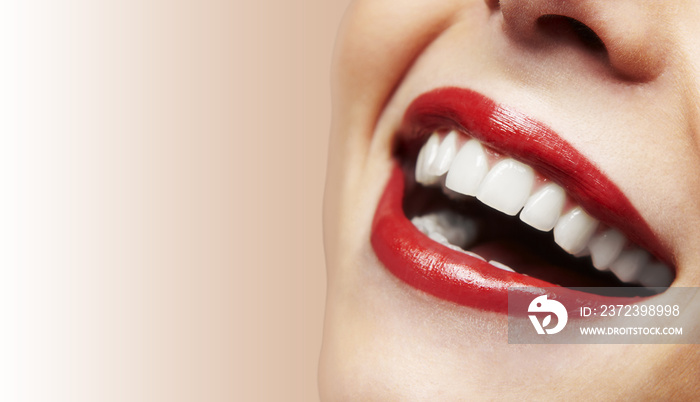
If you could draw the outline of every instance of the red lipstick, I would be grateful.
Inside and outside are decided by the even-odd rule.
[[[591,162],[552,130],[543,124],[471,90],[456,88],[442,88],[424,94],[415,99],[408,108],[398,135],[404,139],[425,135],[435,129],[449,127],[465,132],[497,151],[528,164],[547,177],[562,186],[572,198],[597,219],[622,231],[630,240],[649,251],[662,261],[669,262],[667,250],[623,193]],[[410,285],[440,298],[464,305],[503,313],[507,313],[507,291],[509,287],[555,287],[552,283],[521,274],[500,270],[479,259],[451,249],[431,240],[416,229],[403,212],[404,174],[396,165],[377,208],[372,227],[371,242],[376,254],[389,271]],[[559,298],[581,299],[583,304],[596,304],[600,297],[562,288]]]

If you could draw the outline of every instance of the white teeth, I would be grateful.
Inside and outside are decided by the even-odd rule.
[[[573,255],[576,257],[583,257],[588,256],[590,255],[590,251],[586,246],[584,249],[579,252]]]
[[[452,130],[445,138],[438,148],[437,153],[435,157],[428,166],[428,172],[434,176],[441,176],[447,172],[457,152],[457,140],[458,136],[456,132]]]
[[[601,271],[609,269],[623,282],[640,284],[647,287],[665,287],[670,285],[673,279],[673,272],[663,263],[651,259],[649,253],[639,248],[622,251],[629,240],[616,229],[607,229],[593,237],[600,222],[589,215],[578,205],[561,215],[568,196],[563,188],[551,182],[542,186],[535,194],[531,194],[536,178],[534,170],[529,166],[510,158],[501,158],[490,171],[487,152],[478,140],[470,139],[458,150],[459,134],[453,130],[442,139],[437,132],[432,134],[420,150],[416,163],[415,174],[416,181],[426,186],[442,183],[442,190],[450,199],[461,200],[463,195],[474,196],[483,203],[507,215],[514,216],[522,209],[519,217],[526,224],[540,231],[549,231],[553,229],[554,241],[564,250],[578,258],[590,255],[593,266]],[[457,213],[447,210],[411,218],[416,227],[430,238],[448,247],[484,261],[483,256],[464,250],[475,241],[478,234],[476,221]],[[500,269],[515,272],[510,267],[492,259],[489,264]]]
[[[598,225],[598,221],[590,216],[580,207],[575,207],[559,219],[554,229],[554,238],[556,243],[566,251],[572,254],[576,254],[582,251],[586,246],[590,238]]]
[[[610,229],[602,233],[593,237],[588,246],[590,250],[592,262],[595,267],[600,270],[604,270],[609,267],[612,262],[619,256],[627,240],[620,232],[614,229]]]
[[[477,231],[476,223],[474,221],[452,211],[447,210],[437,214],[436,222],[439,230],[446,238],[449,243],[463,248],[469,245],[475,240]]]
[[[551,183],[544,186],[528,199],[520,215],[520,219],[527,224],[541,231],[549,231],[554,227],[559,217],[566,198],[565,191],[555,183]]]
[[[429,234],[429,238],[434,241],[439,243],[451,249],[458,251],[463,251],[460,247],[452,244],[449,241],[446,237],[439,233],[434,232]]]
[[[639,283],[646,287],[668,287],[672,282],[673,276],[671,271],[668,266],[660,262],[656,261],[647,264],[641,269],[638,275]]]
[[[458,215],[450,211],[441,211],[421,216],[417,216],[411,219],[411,221],[417,229],[426,235],[432,240],[441,244],[449,248],[466,254],[483,261],[487,261],[484,258],[473,252],[463,250],[472,243],[476,236],[476,224],[471,220]]]
[[[513,269],[506,265],[494,260],[492,260],[488,263],[500,269],[511,272],[515,272]]]
[[[484,258],[477,254],[473,252],[469,251],[467,251],[463,250],[464,253],[473,257],[479,259],[483,261],[487,261]]]
[[[470,219],[448,210],[442,211],[412,218],[411,221],[415,227],[432,239],[445,245],[450,246],[455,246],[459,248],[464,248],[470,245],[476,237],[477,231],[476,223]]]
[[[440,142],[439,134],[434,133],[423,146],[420,150],[416,164],[416,170],[415,174],[417,182],[427,186],[437,183],[439,177],[429,173],[429,167],[431,166],[437,155]]]
[[[532,168],[511,158],[506,158],[497,163],[485,177],[482,182],[477,193],[477,199],[487,205],[508,215],[514,216],[523,206],[529,195],[534,183],[535,176]]]
[[[446,187],[453,191],[466,195],[472,196],[476,195],[479,186],[488,172],[488,164],[486,155],[482,146],[478,140],[471,140],[464,144],[455,157],[446,177]]]
[[[650,256],[646,251],[637,248],[637,249],[628,250],[621,253],[619,257],[610,265],[610,269],[622,282],[631,282],[636,279],[639,272],[646,264],[649,260]]]
[[[416,162],[415,173],[415,178],[416,182],[420,183],[424,183],[425,179],[424,169],[425,165],[426,153],[427,153],[425,144],[419,152]]]
[[[442,234],[438,232],[429,232],[428,235],[428,237],[437,242],[444,243],[448,243],[447,238]]]
[[[456,247],[458,246],[451,245],[447,239],[444,235],[438,232],[430,232],[428,235],[429,238],[434,241],[449,247],[450,246]]]

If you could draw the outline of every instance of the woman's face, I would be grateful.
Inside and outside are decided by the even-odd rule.
[[[595,249],[593,240],[609,232],[593,253],[600,266],[612,266],[625,252],[629,259],[604,278],[685,287],[700,286],[700,44],[700,3],[693,0],[668,1],[640,0],[503,0],[359,0],[351,4],[339,33],[333,69],[333,122],[324,216],[328,277],[328,297],[320,375],[323,398],[359,400],[552,399],[575,395],[577,399],[634,396],[687,398],[698,390],[700,350],[696,345],[513,345],[507,343],[507,319],[501,307],[503,285],[557,283],[582,286],[597,281],[594,267],[580,275],[551,267],[532,255],[520,227],[506,240],[483,237],[506,227],[528,224],[504,218],[546,185],[554,183],[548,207],[532,207],[530,223],[547,221],[552,214],[572,222],[542,240],[573,253]],[[490,169],[503,161],[502,178],[479,177],[472,191],[467,184],[449,184],[452,167],[443,177],[437,159],[456,161],[462,145],[473,137],[480,141],[473,146],[470,172],[454,174],[454,182],[466,183],[482,161]],[[488,260],[497,260],[522,273],[511,273],[439,244],[439,236],[450,230],[483,239],[470,250]],[[459,227],[431,231],[441,218],[424,218],[447,204],[454,210],[450,220],[469,227],[469,208],[486,211],[471,232]],[[416,162],[432,131],[439,132],[435,141],[455,141],[455,146],[433,146]],[[615,236],[624,239],[624,251],[616,250]],[[579,205],[587,215],[566,215]],[[445,139],[450,129],[457,132],[456,138]],[[414,177],[417,162],[423,170]]]

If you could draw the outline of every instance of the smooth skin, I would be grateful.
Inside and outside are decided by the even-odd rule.
[[[502,1],[362,0],[352,3],[340,29],[333,66],[333,121],[324,215],[324,224],[328,279],[328,299],[319,377],[322,400],[370,400],[579,399],[697,399],[700,387],[700,345],[507,345],[505,317],[453,304],[419,292],[392,276],[378,261],[369,242],[372,217],[391,170],[391,141],[410,102],[425,91],[446,86],[468,87],[545,123],[597,165],[625,194],[672,253],[678,274],[673,286],[700,286],[700,43],[700,1],[619,0],[506,0]],[[575,31],[562,17],[573,18],[596,34]]]

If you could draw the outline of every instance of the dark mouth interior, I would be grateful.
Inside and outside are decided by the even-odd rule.
[[[473,197],[457,195],[453,197],[446,195],[441,188],[425,187],[415,182],[413,172],[415,168],[414,163],[404,162],[404,168],[406,183],[403,209],[408,219],[434,212],[448,210],[475,221],[477,228],[477,239],[466,249],[480,255],[488,261],[495,260],[511,267],[515,272],[528,275],[563,287],[629,287],[637,296],[647,296],[657,293],[650,289],[621,282],[613,273],[599,271],[593,267],[589,257],[576,257],[562,250],[554,241],[552,233],[539,231],[520,221],[518,216],[508,216],[483,204]],[[415,161],[415,157],[405,157],[403,161]],[[592,290],[595,294],[600,292]]]

